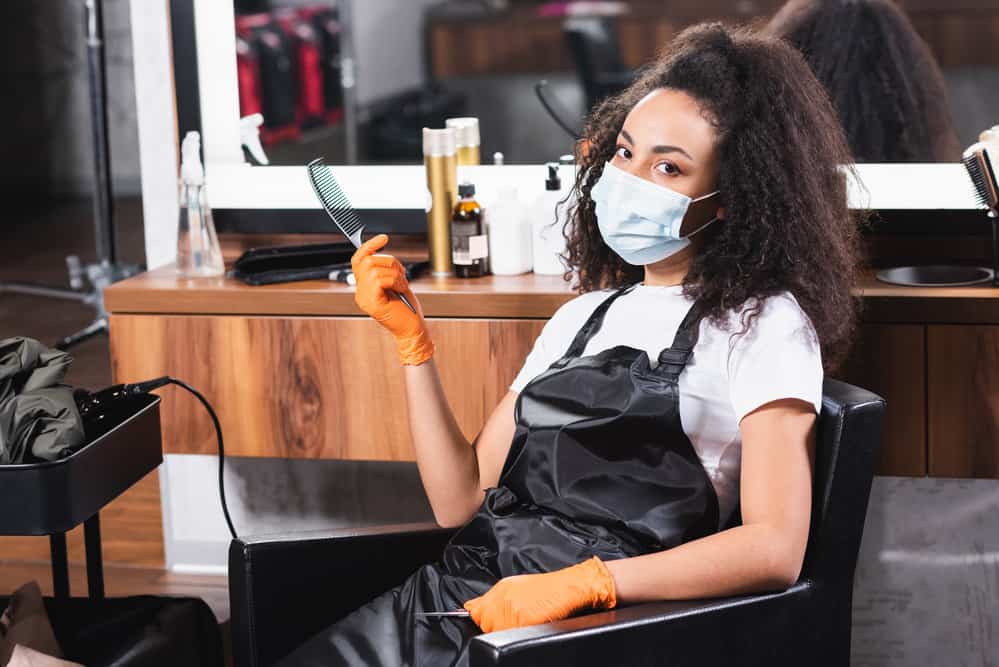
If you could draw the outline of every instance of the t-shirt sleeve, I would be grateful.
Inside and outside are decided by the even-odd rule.
[[[561,356],[565,353],[575,335],[598,301],[594,300],[593,295],[598,293],[589,293],[573,299],[561,306],[543,328],[526,359],[523,366],[511,384],[510,389],[518,394],[533,379],[544,371]]]
[[[812,405],[817,414],[821,409],[823,373],[820,347],[810,320],[790,294],[768,298],[748,333],[736,336],[729,354],[728,367],[730,399],[737,421],[764,404],[778,399],[795,398]],[[734,331],[738,331],[742,328],[737,320]]]

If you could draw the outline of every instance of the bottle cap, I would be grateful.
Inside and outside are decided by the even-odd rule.
[[[498,166],[502,166],[504,163],[505,157],[503,153],[499,151],[493,153],[493,161],[494,165]]]
[[[434,129],[423,127],[423,151],[424,157],[437,156],[448,156],[455,155],[456,151],[456,144],[454,128]]]
[[[475,188],[474,184],[468,182],[464,182],[459,185],[458,190],[460,197],[470,197],[475,195]]]
[[[559,164],[556,162],[550,162],[546,164],[548,171],[548,175],[545,184],[546,190],[549,191],[560,190],[561,186],[561,181],[559,177]]]
[[[560,156],[558,161],[560,165],[571,165],[575,164],[575,157],[571,154],[567,154]]]
[[[445,120],[445,127],[454,129],[456,138],[456,145],[459,147],[480,146],[480,141],[479,120],[475,117],[459,117]]]

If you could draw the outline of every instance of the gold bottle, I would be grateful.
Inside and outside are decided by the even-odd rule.
[[[423,128],[423,150],[430,201],[430,207],[427,213],[427,228],[430,264],[433,275],[440,276],[448,276],[453,274],[450,233],[451,213],[458,199],[455,132],[452,128],[437,129]]]
[[[480,164],[480,135],[478,118],[472,117],[460,117],[446,120],[445,126],[455,130],[457,151],[457,165],[462,166],[476,166]]]

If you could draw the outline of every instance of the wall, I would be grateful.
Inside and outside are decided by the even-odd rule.
[[[408,88],[421,85],[425,81],[422,21],[424,10],[439,0],[407,0],[403,3],[396,0],[354,0],[352,5],[355,49],[358,66],[357,77],[358,104],[362,106]]]
[[[0,80],[4,85],[3,103],[0,107],[0,150],[3,160],[0,170],[0,190],[19,194],[46,193],[58,196],[91,195],[93,168],[83,2],[62,0],[5,0],[0,5]],[[113,177],[117,195],[138,194],[140,187],[137,129],[128,0],[104,0],[109,122]]]

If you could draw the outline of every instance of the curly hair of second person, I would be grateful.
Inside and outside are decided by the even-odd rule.
[[[788,41],[802,53],[819,80],[826,88],[838,112],[857,162],[955,162],[961,159],[962,149],[953,125],[944,77],[927,43],[922,39],[905,13],[893,0],[789,0],[770,21],[765,31]]]
[[[589,146],[581,161],[574,189],[577,198],[565,228],[568,264],[578,270],[576,289],[582,292],[625,285],[643,279],[643,267],[628,265],[606,245],[599,232],[591,191],[616,149],[618,135],[630,110],[650,92],[667,87],[693,96],[716,131],[719,168],[718,184],[725,211],[723,220],[706,228],[707,240],[692,260],[682,288],[685,296],[698,298],[708,320],[726,329],[731,310],[745,306],[737,336],[749,332],[767,297],[790,291],[813,323],[827,371],[835,368],[847,352],[856,320],[856,302],[851,293],[860,259],[859,225],[862,216],[847,207],[847,174],[853,161],[844,134],[827,94],[799,53],[779,39],[717,24],[702,24],[682,31],[628,89],[598,105],[588,119],[583,134]]]

